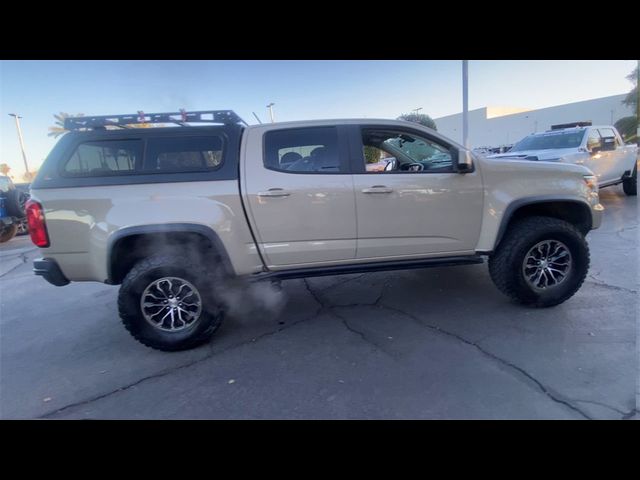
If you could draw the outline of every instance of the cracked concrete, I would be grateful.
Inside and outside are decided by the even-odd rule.
[[[98,284],[75,284],[58,289],[32,276],[30,263],[21,263],[0,279],[0,417],[5,418],[242,418],[467,418],[638,419],[637,311],[638,303],[637,199],[626,198],[618,187],[601,191],[607,209],[602,228],[588,235],[592,253],[592,270],[582,289],[567,303],[551,309],[528,309],[510,302],[492,286],[484,265],[326,277],[282,282],[288,304],[279,316],[264,311],[242,318],[228,318],[210,344],[192,351],[167,354],[138,345],[120,325],[115,306],[117,288]]]

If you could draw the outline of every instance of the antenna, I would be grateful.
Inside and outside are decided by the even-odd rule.
[[[257,120],[260,123],[258,124],[262,124],[261,120],[259,118],[255,112],[252,112],[254,116]]]

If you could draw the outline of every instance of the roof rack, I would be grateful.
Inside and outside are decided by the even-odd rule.
[[[584,121],[580,122],[574,122],[570,123],[553,125],[551,126],[551,130],[565,129],[566,128],[581,127],[592,126],[592,122],[590,121]]]
[[[176,112],[146,114],[142,111],[138,111],[137,114],[93,116],[71,117],[65,118],[64,127],[67,130],[96,129],[106,128],[108,126],[113,126],[123,128],[135,128],[134,125],[144,123],[174,123],[183,126],[187,123],[204,123],[223,124],[227,125],[243,123],[248,126],[248,124],[233,111],[229,110],[200,111],[188,112],[182,109]]]

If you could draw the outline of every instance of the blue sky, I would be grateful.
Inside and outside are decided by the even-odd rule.
[[[8,163],[17,181],[24,171],[14,121],[6,114],[16,112],[23,116],[22,126],[29,167],[38,167],[57,140],[47,136],[47,127],[53,124],[53,114],[62,111],[89,115],[173,111],[183,108],[190,110],[233,109],[250,124],[257,123],[251,112],[256,112],[263,122],[268,120],[266,105],[273,101],[276,121],[327,118],[369,117],[392,118],[418,107],[435,118],[461,111],[461,62],[455,61],[241,61],[0,61],[0,163]],[[471,109],[492,105],[538,108],[628,92],[632,85],[624,78],[636,66],[636,61],[476,61],[469,63],[469,101]]]

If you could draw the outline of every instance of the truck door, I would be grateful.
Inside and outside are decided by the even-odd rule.
[[[591,128],[588,133],[587,142],[587,149],[590,153],[589,158],[585,160],[584,165],[592,171],[597,178],[598,184],[601,185],[607,182],[608,180],[606,172],[607,170],[607,152],[602,152],[602,139],[599,131],[595,128]]]
[[[613,137],[613,146],[606,148],[601,152],[606,160],[606,170],[604,174],[607,182],[619,180],[624,172],[625,168],[625,147],[612,128],[598,128],[599,132],[602,138],[610,141]]]
[[[479,170],[464,175],[453,171],[452,146],[423,132],[403,127],[367,125],[354,130],[352,143],[358,145],[358,151],[352,151],[352,156],[359,163],[353,166],[358,228],[357,258],[383,259],[420,257],[445,254],[467,254],[475,250],[482,222],[483,186]]]
[[[275,269],[294,266],[301,267],[322,263],[348,261],[355,258],[356,240],[356,218],[352,176],[348,167],[348,146],[344,127],[335,125],[288,128],[268,126],[251,127],[243,143],[244,153],[241,170],[243,197],[251,225],[260,251],[268,266]]]

